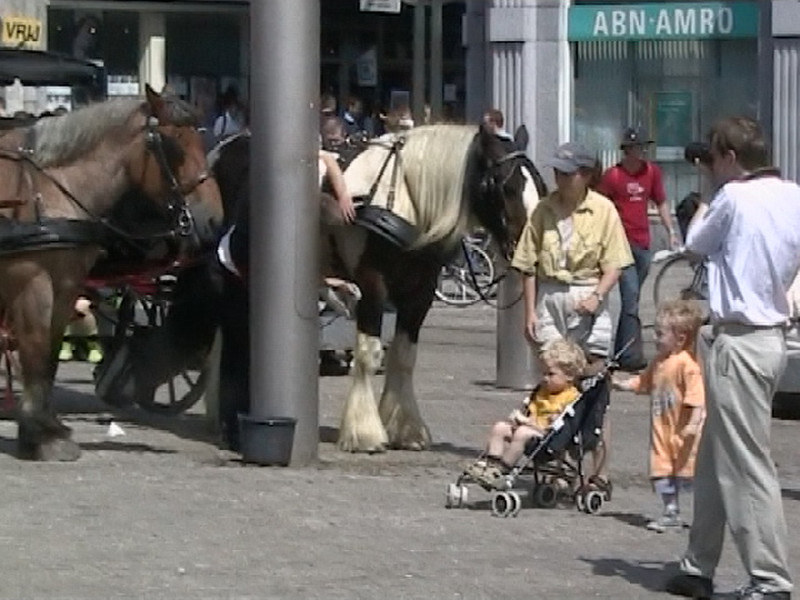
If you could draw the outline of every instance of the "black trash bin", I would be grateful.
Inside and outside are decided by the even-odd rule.
[[[253,463],[266,466],[288,466],[291,458],[296,419],[292,418],[278,417],[274,418],[254,417],[249,415],[239,414],[240,442],[240,449],[243,461],[247,463]]]

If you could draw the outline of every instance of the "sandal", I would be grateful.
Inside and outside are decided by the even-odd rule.
[[[606,501],[610,501],[612,499],[613,485],[610,480],[596,475],[589,477],[586,488],[590,490],[596,490],[604,493]]]
[[[478,480],[482,476],[487,467],[487,462],[484,460],[478,460],[472,463],[471,463],[464,469],[464,473],[473,479]]]
[[[500,467],[490,465],[477,477],[475,479],[480,485],[490,490],[506,490],[508,486],[506,478],[507,473],[504,472]]]

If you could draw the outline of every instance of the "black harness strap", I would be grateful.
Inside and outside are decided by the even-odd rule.
[[[405,138],[399,136],[392,144],[374,182],[371,187],[367,196],[365,197],[364,204],[367,205],[371,204],[381,180],[392,157],[395,157],[390,183],[390,187],[387,199],[387,210],[392,210],[396,193],[396,187],[397,175],[401,158],[400,151],[405,143]]]

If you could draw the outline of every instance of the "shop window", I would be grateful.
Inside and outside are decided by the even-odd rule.
[[[52,51],[84,59],[102,62],[108,73],[133,74],[138,72],[138,13],[126,11],[85,11],[50,8],[48,12],[48,48]]]
[[[696,170],[683,161],[683,146],[690,141],[704,137],[715,120],[724,115],[739,114],[756,116],[758,70],[757,65],[758,47],[755,39],[736,40],[676,40],[579,42],[574,44],[575,83],[574,137],[596,151],[606,167],[619,160],[619,134],[626,125],[645,127],[656,144],[650,149],[650,157],[660,164],[664,173],[668,196],[674,204],[697,186]]]

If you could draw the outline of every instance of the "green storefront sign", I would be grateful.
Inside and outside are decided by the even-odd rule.
[[[621,5],[577,5],[569,8],[568,39],[573,41],[630,40],[667,40],[690,39],[753,38],[758,36],[759,9],[757,2],[728,2],[661,3]]]

